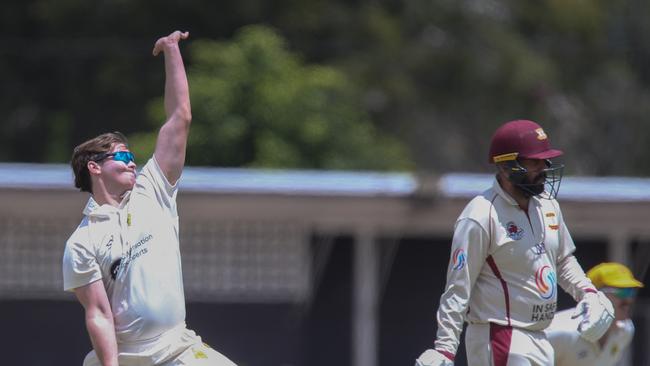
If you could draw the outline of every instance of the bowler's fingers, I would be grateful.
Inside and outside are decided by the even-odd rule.
[[[169,35],[165,37],[162,37],[157,40],[155,44],[152,52],[153,56],[157,56],[160,52],[164,52],[164,48],[165,44],[173,43],[177,43],[182,40],[189,38],[189,32],[174,31]]]

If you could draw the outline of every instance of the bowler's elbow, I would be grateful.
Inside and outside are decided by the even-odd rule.
[[[189,106],[185,108],[179,108],[175,114],[176,120],[180,123],[186,127],[189,127],[191,123],[192,119],[191,108],[190,110]]]
[[[108,307],[100,305],[95,306],[90,306],[85,309],[85,319],[87,327],[98,327],[102,328],[113,324],[113,315],[112,310]]]

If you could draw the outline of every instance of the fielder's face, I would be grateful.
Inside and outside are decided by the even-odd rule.
[[[125,192],[132,189],[135,184],[136,176],[136,164],[132,160],[127,163],[115,160],[112,158],[103,159],[99,164],[101,165],[101,177],[109,190],[115,192]],[[128,152],[129,150],[126,145],[119,143],[114,145],[110,152],[113,153],[123,151]]]
[[[620,297],[613,293],[605,293],[606,297],[611,301],[615,311],[615,320],[624,320],[630,318],[630,313],[631,307],[634,302],[634,297],[630,297],[624,298]]]

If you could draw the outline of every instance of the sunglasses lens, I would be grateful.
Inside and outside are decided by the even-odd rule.
[[[114,154],[114,160],[123,162],[127,164],[132,161],[134,161],[134,156],[131,152],[123,151],[119,151]]]
[[[622,288],[618,290],[616,294],[618,297],[626,299],[627,298],[631,298],[635,296],[636,294],[636,289],[632,288]]]

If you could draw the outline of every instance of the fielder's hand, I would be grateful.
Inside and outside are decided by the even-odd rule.
[[[572,318],[582,317],[578,329],[583,338],[591,342],[595,342],[604,335],[614,319],[614,309],[611,303],[603,293],[599,291],[596,293],[589,293],[585,294],[582,300],[578,304]]]
[[[453,361],[441,353],[433,349],[428,349],[424,351],[416,361],[415,366],[453,366]]]

